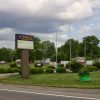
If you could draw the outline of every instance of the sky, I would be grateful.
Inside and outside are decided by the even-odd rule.
[[[100,39],[100,4],[99,0],[0,0],[0,48],[3,47],[11,48],[14,49],[15,47],[15,33],[22,34],[32,35],[38,37],[43,41],[48,40],[54,42],[55,42],[56,38],[56,32],[57,34],[57,40],[58,46],[59,46],[63,45],[65,41],[66,41],[70,38],[77,39],[75,40],[82,41],[83,36],[93,35],[97,36],[98,39]],[[70,33],[69,31],[70,29]]]

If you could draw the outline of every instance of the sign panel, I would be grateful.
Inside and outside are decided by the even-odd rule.
[[[87,60],[86,63],[86,65],[93,65],[93,60]]]
[[[33,36],[20,34],[16,34],[15,37],[15,48],[18,49],[33,49],[34,48],[33,41]]]
[[[80,63],[85,63],[85,58],[83,57],[76,57],[76,61]]]

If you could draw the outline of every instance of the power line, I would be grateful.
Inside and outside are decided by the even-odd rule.
[[[99,7],[100,9],[100,5],[96,3],[91,0],[88,0],[88,1],[97,7]]]

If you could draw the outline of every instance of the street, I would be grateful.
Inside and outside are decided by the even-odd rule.
[[[91,100],[89,99],[84,99],[86,98],[80,99],[82,98],[67,97],[60,96],[58,95],[59,96],[55,95],[57,96],[51,95],[44,95],[40,94],[28,93],[17,92],[11,91],[7,91],[3,90],[5,91],[0,91],[0,100]]]
[[[96,89],[83,89],[67,88],[59,88],[47,87],[33,86],[17,85],[1,84],[0,85],[0,100],[100,100],[100,90],[98,89],[94,90]]]

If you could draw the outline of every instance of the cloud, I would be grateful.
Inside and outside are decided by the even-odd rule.
[[[72,37],[76,39],[78,39],[82,38],[83,34],[82,36],[79,32],[82,30],[82,26],[83,27],[81,23],[85,20],[90,24],[89,20],[90,21],[94,23],[91,24],[94,24],[95,23],[98,15],[99,11],[96,6],[92,5],[92,7],[90,3],[88,0],[0,0],[0,45],[5,45],[5,46],[14,48],[14,37],[15,33],[31,34],[39,37],[43,40],[48,40],[56,42],[55,41],[55,33],[58,32],[58,44],[60,45],[66,41],[70,36],[68,30],[68,23],[71,23],[71,29]],[[95,30],[97,33],[98,35],[98,31]],[[94,0],[97,4],[97,0],[96,1]],[[80,26],[77,25],[80,24]],[[99,17],[98,18],[99,20]],[[79,21],[81,22],[78,22]]]
[[[89,2],[87,2],[87,0],[82,1],[78,0],[44,0],[15,0],[17,1],[11,0],[0,0],[0,11],[1,15],[0,18],[1,24],[0,26],[3,27],[9,27],[14,28],[21,31],[33,32],[37,32],[41,33],[46,32],[53,33],[51,32],[56,31],[55,28],[70,21],[75,21],[77,19],[81,19],[92,15],[92,8],[88,6]]]

